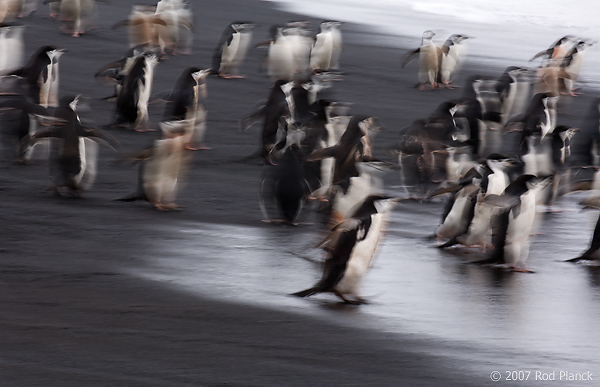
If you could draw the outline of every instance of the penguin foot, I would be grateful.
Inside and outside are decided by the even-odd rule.
[[[334,294],[341,298],[345,304],[354,305],[368,304],[371,303],[367,300],[363,298],[356,296],[352,299],[348,298],[336,291],[334,291]]]
[[[510,266],[508,269],[511,271],[515,272],[530,273],[535,273],[535,272],[522,266],[514,265],[515,266]]]
[[[219,74],[220,77],[224,79],[242,79],[246,77],[242,75],[228,74]]]
[[[203,145],[195,146],[187,145],[186,144],[185,149],[193,151],[202,150],[210,150],[214,149],[212,147],[208,147]]]
[[[158,210],[159,211],[166,211],[181,210],[181,206],[178,205],[174,203],[154,203],[154,208]]]

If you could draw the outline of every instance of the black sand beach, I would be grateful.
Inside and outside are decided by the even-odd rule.
[[[176,258],[180,242],[187,236],[171,232],[189,224],[238,225],[260,228],[278,227],[262,223],[257,201],[258,185],[263,166],[257,161],[240,161],[259,147],[259,127],[239,134],[237,121],[268,95],[270,80],[258,71],[264,51],[252,50],[243,66],[244,80],[227,80],[211,77],[208,81],[208,129],[205,143],[214,149],[196,152],[188,181],[178,199],[183,211],[161,213],[145,202],[123,203],[114,200],[135,190],[137,168],[118,162],[119,154],[101,146],[97,182],[82,199],[60,198],[43,191],[48,181],[48,165],[44,159],[24,167],[5,160],[0,164],[1,229],[0,240],[0,381],[5,386],[368,386],[488,386],[490,373],[475,373],[460,359],[474,351],[469,345],[427,340],[417,336],[372,331],[345,323],[335,324],[354,313],[346,308],[328,307],[331,318],[322,319],[284,310],[270,310],[236,301],[236,294],[203,296],[181,292],[163,283],[127,274],[167,250]],[[345,24],[342,69],[346,76],[332,91],[337,100],[354,103],[353,112],[377,115],[386,128],[374,141],[381,158],[394,162],[394,155],[383,153],[383,147],[398,140],[398,130],[417,118],[425,117],[442,101],[459,96],[462,90],[420,91],[412,87],[416,82],[416,68],[399,69],[405,50],[368,44],[369,40],[378,38],[362,26]],[[41,45],[52,44],[68,50],[60,62],[60,95],[81,94],[89,98],[92,109],[81,117],[100,126],[110,123],[115,104],[100,99],[112,93],[112,87],[94,79],[93,73],[105,63],[119,59],[128,48],[125,30],[111,30],[111,24],[126,18],[134,1],[99,3],[100,28],[78,39],[62,34],[44,6],[22,23],[28,26],[25,34],[26,58]],[[153,92],[169,91],[183,69],[189,66],[210,67],[212,50],[226,24],[239,18],[260,24],[254,35],[255,43],[268,38],[268,26],[303,17],[277,11],[267,1],[194,1],[196,27],[192,56],[170,56],[156,67]],[[126,153],[148,146],[158,134],[111,130]],[[559,117],[578,126],[594,95],[589,90],[569,106],[569,115]],[[503,69],[480,69],[474,62],[466,62],[458,76],[457,85],[476,72],[498,76]],[[151,126],[156,128],[165,106],[158,104],[150,106]],[[197,252],[200,262],[212,260],[200,247]],[[301,233],[317,232],[318,225],[301,227]],[[209,242],[228,246],[227,235],[223,240]],[[319,20],[308,18],[316,29]],[[390,181],[398,185],[396,173]],[[307,277],[317,278],[316,270]],[[293,228],[286,231],[293,238]]]

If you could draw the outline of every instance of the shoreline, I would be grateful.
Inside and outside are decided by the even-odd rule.
[[[451,341],[432,342],[428,337],[363,329],[349,325],[366,317],[354,308],[346,308],[329,299],[313,301],[319,317],[302,311],[278,310],[242,304],[234,294],[204,297],[172,289],[173,284],[131,275],[131,271],[148,268],[152,260],[196,254],[208,271],[212,266],[210,251],[230,244],[234,236],[185,232],[201,224],[250,226],[267,241],[272,236],[296,240],[292,229],[276,229],[263,223],[255,196],[262,171],[257,162],[243,163],[239,159],[257,150],[260,130],[256,127],[241,135],[237,130],[237,121],[268,94],[269,79],[258,72],[262,51],[250,52],[241,70],[248,76],[242,80],[209,79],[207,144],[215,149],[196,152],[190,176],[178,199],[184,210],[173,214],[154,211],[147,202],[120,203],[113,200],[132,192],[136,183],[138,169],[118,162],[118,154],[101,147],[97,181],[82,200],[61,199],[42,191],[47,181],[47,162],[41,160],[30,166],[17,166],[2,160],[0,190],[5,207],[0,225],[4,231],[0,247],[0,304],[3,309],[0,357],[7,366],[0,373],[12,385],[176,386],[193,385],[341,385],[480,386],[489,381],[489,373],[475,373],[473,363],[465,367],[464,360],[481,348]],[[398,140],[398,130],[433,111],[440,102],[461,95],[461,89],[421,92],[411,87],[417,80],[415,67],[399,70],[401,53],[353,41],[352,32],[346,37],[341,69],[348,75],[332,90],[340,101],[354,103],[353,112],[377,115],[386,129],[375,138],[378,154],[384,145]],[[102,29],[77,39],[59,33],[57,23],[47,19],[45,8],[23,23],[32,26],[26,33],[27,54],[49,40],[70,50],[61,60],[61,95],[83,93],[90,97],[92,109],[81,116],[101,126],[109,122],[115,105],[99,99],[111,93],[112,88],[93,80],[93,73],[104,64],[117,59],[128,48],[122,32],[107,27],[127,16],[133,1],[98,3]],[[175,56],[157,65],[153,93],[169,90],[183,69],[193,64],[209,68],[213,47],[226,24],[238,18],[253,19],[262,26],[254,32],[253,42],[264,40],[269,26],[299,16],[276,10],[268,2],[224,0],[204,11],[195,6],[198,25],[191,57]],[[157,134],[111,130],[126,152],[144,148]],[[456,81],[460,85],[474,69],[465,62]],[[159,122],[164,107],[150,106],[152,124]],[[199,251],[183,251],[183,242],[195,238]],[[289,274],[310,282],[319,271]],[[490,352],[476,363],[480,370],[490,366]],[[244,245],[230,252],[244,258]],[[317,227],[307,226],[301,233],[311,234]],[[253,247],[260,254],[265,247],[256,242]],[[317,19],[309,18],[316,27]]]

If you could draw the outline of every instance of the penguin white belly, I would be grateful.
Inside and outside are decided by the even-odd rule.
[[[294,57],[294,64],[295,72],[301,74],[307,73],[310,69],[310,56],[311,48],[309,43],[305,37],[299,35],[288,38],[293,48]]]
[[[371,216],[372,222],[367,234],[364,240],[357,242],[352,251],[342,278],[334,288],[339,293],[343,295],[356,295],[360,284],[369,267],[379,242],[382,224],[384,220],[382,214],[375,214]]]
[[[148,104],[151,93],[153,78],[153,65],[148,63],[148,60],[146,60],[144,75],[144,81],[138,79],[138,88],[137,113],[137,117],[134,126],[137,127],[143,122],[147,122],[148,118]]]
[[[288,43],[286,37],[280,38],[270,47],[268,61],[268,71],[270,76],[273,81],[280,80],[292,81],[294,77],[294,59],[292,47]]]
[[[467,233],[457,238],[458,242],[466,246],[482,245],[486,245],[488,241],[488,230],[490,226],[491,218],[494,210],[492,206],[479,202],[475,206],[474,216],[472,220]]]
[[[364,173],[357,177],[350,178],[350,184],[346,193],[339,192],[335,195],[332,212],[332,217],[338,220],[342,220],[345,219],[355,211],[363,203],[365,199],[371,192],[372,183],[370,174]]]
[[[219,71],[220,74],[228,73],[230,68],[234,65],[234,60],[240,44],[241,34],[239,33],[235,33],[232,35],[232,39],[229,44],[225,43],[223,47],[220,66]]]
[[[182,141],[181,136],[177,138],[158,140],[155,143],[155,152],[152,158],[145,164],[143,179],[144,193],[145,191],[148,200],[152,203],[163,203],[172,201],[175,197],[181,163],[181,151]]]
[[[93,184],[95,180],[97,173],[97,161],[99,148],[99,144],[96,142],[87,138],[83,138],[83,151],[82,158],[84,159],[85,165],[83,169],[84,171],[80,184],[81,189],[85,190],[89,190]]]
[[[335,29],[331,31],[332,39],[332,51],[329,70],[337,70],[340,68],[339,61],[342,49],[342,35],[341,31]]]
[[[419,83],[429,83],[432,85],[436,84],[437,75],[439,66],[438,63],[437,49],[433,43],[426,45],[421,47],[421,53],[419,57]]]
[[[44,75],[40,75],[39,83],[40,85],[40,96],[39,100],[40,100],[39,104],[44,107],[49,107],[49,102],[51,85],[52,71],[52,65],[51,63],[46,66],[47,73],[47,77],[48,78],[44,79]]]
[[[527,259],[528,247],[528,240],[533,228],[535,218],[536,206],[536,197],[534,189],[522,195],[519,214],[515,217],[512,209],[509,214],[509,223],[506,236],[504,251],[505,263],[512,266],[524,263]]]
[[[78,174],[73,177],[74,182],[77,187],[81,188],[81,183],[84,176],[86,172],[87,163],[86,156],[86,146],[85,141],[86,141],[83,137],[79,137],[78,147],[80,159],[80,170]]]
[[[251,43],[252,35],[251,33],[242,33],[240,37],[238,47],[233,63],[235,72],[238,73],[240,68],[241,64],[246,56]]]
[[[455,202],[443,223],[436,229],[436,234],[441,238],[451,238],[456,236],[457,232],[467,227],[465,215],[471,205],[471,198],[467,196],[463,196],[456,198]]]
[[[330,32],[325,33],[317,34],[317,39],[314,45],[311,54],[310,63],[312,70],[326,70],[330,69],[333,52],[333,38]]]
[[[441,66],[439,70],[440,72],[440,78],[443,83],[449,83],[451,75],[455,68],[458,62],[458,52],[459,48],[457,47],[450,50],[447,55],[443,53],[442,57]]]

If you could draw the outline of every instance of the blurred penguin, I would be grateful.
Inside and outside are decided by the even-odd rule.
[[[328,253],[322,277],[313,287],[292,294],[299,297],[306,297],[325,292],[331,292],[340,298],[346,303],[353,304],[362,304],[367,302],[364,298],[360,297],[358,293],[363,277],[371,266],[375,252],[387,229],[389,211],[399,200],[381,196],[370,196],[353,216],[338,224],[320,244]]]
[[[427,30],[423,32],[421,46],[407,55],[403,61],[401,67],[403,68],[414,60],[415,56],[419,55],[419,69],[418,73],[419,77],[419,87],[422,91],[428,87],[431,89],[437,88],[437,82],[439,71],[439,51],[432,39],[436,34],[432,30]]]
[[[0,29],[0,74],[5,74],[15,70],[16,69],[23,66],[24,48],[23,31],[24,33],[25,26],[2,26]]]
[[[54,139],[51,146],[50,171],[52,185],[48,188],[53,190],[58,194],[65,196],[79,197],[82,191],[88,190],[94,181],[96,176],[97,146],[88,140],[100,142],[116,150],[119,148],[119,143],[110,135],[104,131],[83,126],[78,114],[79,96],[65,96],[60,99],[60,103],[54,114],[55,124],[50,128],[38,130],[35,134],[24,139],[19,146],[22,152],[37,142],[46,139]]]
[[[212,72],[223,78],[244,78],[239,73],[239,69],[245,58],[252,39],[255,24],[247,22],[232,22],[224,31],[215,49],[213,56],[213,67]]]
[[[525,265],[529,252],[529,237],[532,233],[536,218],[537,193],[549,183],[549,179],[540,179],[533,175],[526,174],[519,177],[507,187],[502,195],[490,195],[483,201],[501,209],[498,218],[498,222],[493,239],[494,250],[489,258],[472,263],[480,264],[493,264],[513,271],[532,272]]]
[[[156,47],[160,46],[158,39],[157,25],[166,26],[166,22],[156,15],[156,6],[140,5],[133,5],[131,12],[127,20],[120,21],[112,25],[112,29],[116,29],[123,26],[127,26],[129,29],[129,42],[131,48],[139,45],[148,45]]]
[[[441,84],[450,89],[452,84],[451,76],[459,66],[463,56],[465,48],[461,43],[470,37],[458,34],[453,34],[445,41],[441,49],[441,52],[439,56],[439,84]]]
[[[96,1],[105,1],[103,0],[61,0],[59,3],[59,8],[60,20],[64,23],[61,27],[61,31],[66,34],[70,34],[74,37],[79,37],[84,33],[94,28],[97,28],[97,12]],[[45,0],[44,4],[56,2],[53,0]]]
[[[149,130],[149,123],[148,104],[152,89],[154,74],[154,69],[158,62],[157,55],[145,53],[136,57],[131,68],[117,97],[115,118],[112,126],[131,125],[132,129],[136,131],[145,131]]]
[[[587,42],[581,39],[565,56],[560,65],[561,70],[566,74],[562,79],[564,84],[566,94],[573,96],[577,96],[575,85],[575,83],[578,79],[580,74],[583,61],[586,54],[586,49],[594,44],[591,42]]]
[[[211,149],[204,146],[203,142],[206,129],[206,122],[207,110],[205,104],[207,96],[206,78],[212,70],[208,69],[204,70],[196,67],[189,67],[183,71],[167,100],[163,121],[189,121],[189,127],[185,129],[189,150],[206,149]]]
[[[182,188],[193,158],[192,152],[187,149],[188,142],[186,130],[190,122],[180,121],[161,122],[160,127],[164,138],[154,141],[154,145],[133,155],[132,159],[134,164],[139,164],[139,171],[137,188],[136,193],[116,200],[127,202],[142,200],[148,201],[156,209],[160,211],[176,210],[180,208],[175,201],[178,193]]]
[[[293,143],[285,148],[274,166],[266,166],[265,176],[262,180],[260,188],[260,207],[266,222],[281,223],[292,225],[298,225],[298,219],[303,208],[305,202],[311,191],[305,176],[303,167],[305,156],[297,143]],[[268,208],[271,202],[274,204],[281,219],[274,219],[269,214]]]
[[[336,21],[323,21],[320,25],[320,31],[315,37],[315,39],[310,56],[310,64],[313,72],[326,71],[334,71],[339,70],[339,60],[342,49],[342,35],[340,27],[343,23]]]

